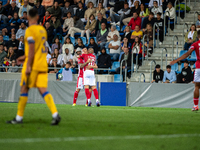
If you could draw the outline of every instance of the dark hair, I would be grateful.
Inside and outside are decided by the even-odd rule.
[[[198,30],[197,33],[198,37],[200,37],[200,30]]]
[[[1,33],[0,36],[4,37],[3,36]]]
[[[126,3],[126,5],[130,5],[126,2],[124,2],[124,6]]]
[[[133,12],[136,13],[139,17],[139,13],[137,12]]]
[[[134,38],[138,38],[138,43],[140,46],[141,40],[138,36],[137,36]],[[136,44],[136,43],[135,41],[133,44],[133,48]]]
[[[190,28],[190,32],[191,31],[191,27],[194,26],[195,26],[195,30],[193,31],[196,31],[196,25],[194,24],[192,24]]]
[[[154,67],[156,68],[160,68],[160,65],[158,64]]]
[[[70,13],[72,16],[71,12],[67,12],[67,15]]]
[[[171,69],[171,65],[167,65],[166,67],[167,69]]]
[[[80,1],[77,3],[82,5],[83,8],[83,3]]]
[[[158,5],[158,2],[156,1],[153,1],[153,3],[156,2]]]
[[[71,62],[68,61],[66,64],[69,64],[71,67]]]
[[[76,40],[80,39],[81,41],[81,45],[84,46],[82,39],[80,37]]]
[[[57,42],[55,42],[57,38],[59,40],[58,45],[58,51],[60,48],[60,42],[59,37],[55,37],[54,42],[55,43]]]
[[[53,58],[57,58],[59,54],[59,49],[57,47],[56,49],[55,47],[54,52],[52,55]],[[58,55],[56,57],[55,50],[57,49],[58,51]]]
[[[71,40],[68,36],[65,40],[65,43],[63,44],[67,44],[66,40],[69,39],[70,40],[70,44],[72,44]]]
[[[75,26],[77,22],[80,18],[78,16],[74,16],[73,18],[74,20],[74,24]]]
[[[188,60],[186,60],[183,62],[189,64]]]
[[[65,3],[67,2],[70,3],[70,1],[68,0],[66,0]]]
[[[37,16],[38,14],[38,13],[37,9],[33,8],[29,10],[29,16],[32,17],[32,18]]]
[[[27,14],[27,11],[25,11],[24,10],[23,15],[24,13]]]
[[[150,12],[149,15],[153,15],[154,17],[154,13],[152,12]]]
[[[159,12],[156,14],[160,16],[163,14]]]
[[[92,13],[89,17],[89,20],[93,15],[94,20],[95,18],[95,17]]]
[[[139,6],[144,5],[144,13],[146,11],[147,7],[144,3],[140,3],[142,4]],[[140,9],[140,11],[141,11],[141,10]]]

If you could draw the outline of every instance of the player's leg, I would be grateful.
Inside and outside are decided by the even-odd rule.
[[[199,100],[199,92],[200,86],[200,82],[196,82],[195,84],[194,95],[193,102],[194,100],[194,108],[193,106],[192,111],[198,111],[199,110],[198,106]]]
[[[88,102],[88,106],[91,106],[91,103],[90,96],[91,98],[89,90],[90,80],[90,71],[86,70],[84,73],[84,82],[85,94]]]
[[[80,91],[80,89],[76,89],[75,93],[74,91],[73,105],[74,106],[76,106],[76,102],[78,97],[78,95]]]
[[[78,95],[81,89],[83,89],[83,85],[84,87],[83,82],[83,78],[82,77],[78,77],[77,82],[76,90],[74,94],[73,102],[73,106],[76,106],[76,102],[78,97]]]
[[[89,89],[89,85],[85,85],[84,88],[85,86],[85,94],[88,102],[88,106],[91,106],[91,98],[90,100],[91,96]]]
[[[92,89],[96,100],[96,104],[98,108],[100,105],[99,99],[98,92],[96,88],[96,86],[92,86]]]

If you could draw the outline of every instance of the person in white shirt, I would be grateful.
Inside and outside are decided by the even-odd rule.
[[[129,0],[128,4],[129,2],[129,7],[131,10],[132,7],[136,7],[134,5],[135,1],[138,1],[139,3],[139,5],[141,5],[141,1],[139,0]]]
[[[48,65],[50,64],[51,58],[51,53],[49,51],[48,47],[45,47],[47,55],[46,57]]]
[[[169,19],[167,18],[170,18],[170,22],[174,22],[175,16],[175,12],[176,14],[175,9],[170,1],[167,6],[168,7],[165,11],[165,12],[166,14],[166,21],[167,20]],[[174,24],[175,23],[171,24],[170,25],[171,30],[175,29],[174,28]],[[168,21],[167,21],[166,22],[166,26],[168,27]],[[166,12],[170,12],[168,13],[166,13]]]
[[[69,49],[67,48],[66,47],[65,52],[63,55],[62,53],[63,57],[62,59],[64,64],[66,64],[69,60],[73,58],[71,54]]]
[[[158,2],[156,1],[154,1],[153,4],[154,6],[151,10],[152,13],[154,13],[154,18],[157,18],[157,14],[159,11],[162,15],[163,11],[162,6],[158,6]],[[163,18],[163,15],[160,17]]]
[[[162,6],[162,0],[150,0],[149,5],[148,7],[151,8],[154,6],[153,3],[155,1],[159,2],[158,3],[158,6]]]
[[[113,41],[110,42],[108,48],[109,46],[110,52],[110,56],[114,58],[112,59],[115,61],[117,61],[119,58],[121,47],[120,48],[121,44],[119,40],[118,41],[118,37],[115,33],[115,35],[113,35]]]
[[[62,74],[63,77],[62,77],[61,81],[73,81],[73,77],[72,72],[70,68],[71,64],[70,62],[67,62],[64,68],[60,69],[56,75],[56,79],[59,80],[58,78],[58,74]]]

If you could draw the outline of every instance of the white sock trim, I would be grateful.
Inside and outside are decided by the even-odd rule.
[[[54,112],[56,113],[52,114],[52,117],[55,118],[57,117],[58,113],[59,112]]]
[[[16,118],[17,121],[20,121],[24,118],[21,116],[17,115]]]

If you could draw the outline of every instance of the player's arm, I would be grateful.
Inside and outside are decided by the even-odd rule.
[[[184,59],[186,59],[190,54],[191,56],[191,54],[194,50],[195,49],[191,49],[188,51],[180,57],[175,60],[171,61],[170,64],[170,65],[174,65],[176,63]]]
[[[17,65],[21,65],[24,61],[25,59],[25,55],[18,57],[17,60]]]
[[[94,66],[90,66],[90,65],[86,67],[89,69],[94,68],[92,69],[97,69],[98,67],[96,64],[95,62]]]
[[[27,66],[26,75],[30,75],[33,62],[34,58],[34,56],[35,42],[32,40],[27,41],[29,42],[29,48],[28,59]]]
[[[90,58],[89,60],[88,58],[87,62],[83,63],[84,64],[79,64],[80,66],[80,68],[82,68],[86,66],[87,64],[91,62]]]

